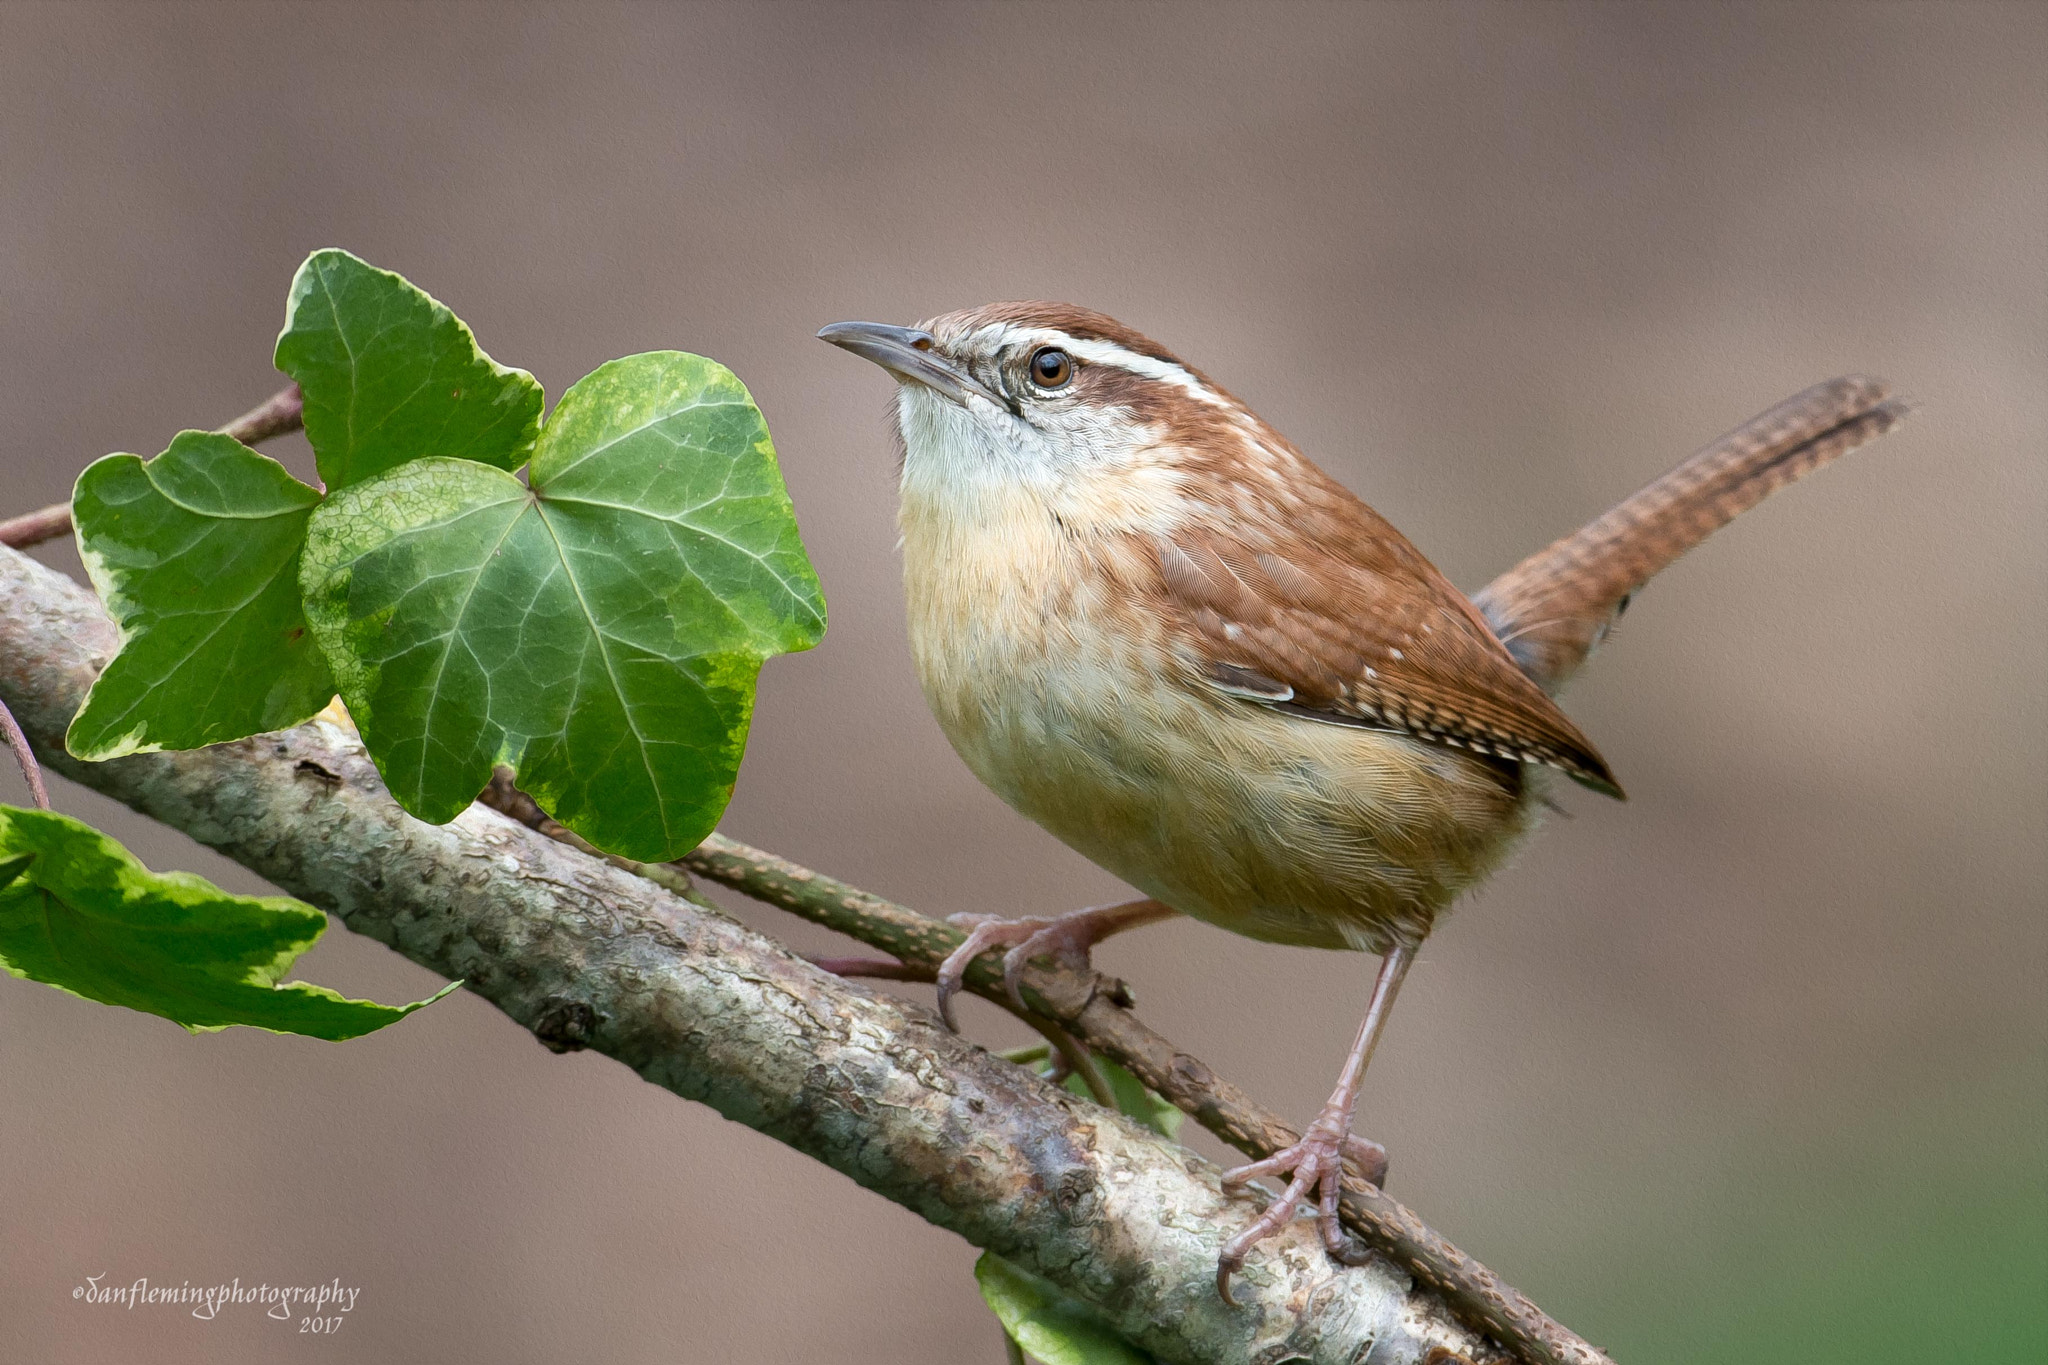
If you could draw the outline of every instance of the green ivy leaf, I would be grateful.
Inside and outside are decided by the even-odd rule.
[[[122,648],[96,682],[66,735],[67,748],[78,758],[96,760],[161,749],[189,749],[295,725],[318,711],[335,693],[331,675],[308,630],[298,593],[299,558],[308,518],[320,495],[272,461],[225,435],[187,430],[153,461],[122,453],[103,457],[81,473],[72,501],[80,552],[90,577],[123,634]]]
[[[976,1261],[975,1276],[983,1297],[1013,1340],[1044,1365],[1152,1365],[1153,1356],[1135,1347],[1108,1326],[1092,1307],[1060,1290],[1057,1286],[992,1252],[986,1252]]]
[[[361,482],[418,456],[457,457],[512,470],[526,461],[534,445],[543,406],[543,391],[530,373],[500,365],[479,349],[471,331],[449,309],[397,274],[372,267],[346,251],[328,248],[311,254],[294,278],[274,358],[278,368],[297,381],[304,398],[304,427],[329,490]]]
[[[307,612],[365,742],[397,801],[425,821],[446,822],[468,805],[500,762],[559,821],[605,850],[649,862],[677,857],[710,833],[729,798],[744,746],[758,670],[767,656],[811,647],[824,630],[824,601],[801,544],[764,421],[743,386],[726,368],[699,356],[660,351],[606,363],[567,392],[540,437],[527,486],[505,471],[451,458],[420,460],[331,496],[312,518],[302,575]]]
[[[88,999],[158,1015],[199,1033],[239,1024],[336,1041],[356,1037],[386,1026],[457,988],[454,982],[429,999],[400,1007],[349,999],[321,986],[279,980],[325,930],[325,915],[292,899],[231,896],[190,873],[152,874],[110,837],[60,814],[0,806],[0,968]]]
[[[1170,1139],[1176,1138],[1184,1116],[1178,1108],[1156,1094],[1119,1064],[1098,1056],[1096,1060],[1118,1102],[1121,1111]],[[1067,1078],[1068,1089],[1086,1095],[1086,1086],[1076,1076]]]

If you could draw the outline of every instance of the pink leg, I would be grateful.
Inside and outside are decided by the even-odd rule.
[[[1026,1008],[1021,995],[1021,974],[1030,959],[1048,954],[1065,967],[1087,968],[1091,946],[1116,933],[1179,913],[1157,900],[1144,899],[1119,904],[1078,910],[1054,917],[1007,919],[977,914],[955,914],[947,922],[971,929],[965,941],[944,960],[937,973],[937,1005],[943,1020],[957,1031],[951,1006],[970,964],[985,951],[996,946],[1011,945],[1004,959],[1004,980],[1007,993],[1020,1009]]]
[[[1219,1258],[1217,1286],[1224,1301],[1235,1304],[1229,1291],[1229,1277],[1241,1268],[1251,1247],[1285,1227],[1308,1197],[1316,1196],[1324,1244],[1337,1259],[1350,1259],[1345,1235],[1339,1223],[1337,1206],[1343,1177],[1342,1158],[1348,1149],[1359,1161],[1375,1184],[1385,1177],[1385,1150],[1350,1135],[1350,1127],[1362,1079],[1401,983],[1414,957],[1414,947],[1398,944],[1383,957],[1366,1015],[1329,1101],[1299,1142],[1265,1159],[1226,1172],[1222,1179],[1226,1189],[1260,1177],[1291,1174],[1290,1184],[1256,1221],[1226,1243]]]

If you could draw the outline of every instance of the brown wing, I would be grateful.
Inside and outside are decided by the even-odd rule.
[[[1555,767],[1597,790],[1622,795],[1604,760],[1559,708],[1519,668],[1466,599],[1382,517],[1304,461],[1284,493],[1271,500],[1250,497],[1226,515],[1154,540],[1159,578],[1176,635],[1209,686],[1223,692],[1320,721],[1386,729],[1482,753]]]

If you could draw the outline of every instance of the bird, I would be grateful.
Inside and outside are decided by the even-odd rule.
[[[1536,824],[1560,778],[1621,799],[1611,765],[1554,700],[1651,575],[1766,495],[1895,427],[1910,409],[1880,381],[1853,375],[1812,386],[1724,436],[1601,516],[1466,597],[1384,518],[1211,377],[1131,327],[1076,304],[1030,301],[987,304],[905,326],[859,321],[827,325],[818,337],[882,367],[896,380],[891,425],[899,443],[899,518],[910,644],[920,684],[938,724],[970,771],[1006,803],[1141,893],[1141,899],[1041,918],[954,917],[971,932],[938,972],[944,1020],[970,961],[1000,946],[1010,995],[1035,956],[1077,965],[1107,935],[1181,913],[1264,942],[1375,953],[1380,960],[1364,1018],[1327,1103],[1294,1145],[1223,1175],[1226,1190],[1271,1177],[1284,1189],[1220,1250],[1216,1284],[1223,1297],[1253,1248],[1310,1206],[1333,1258],[1358,1258],[1336,1217],[1346,1159],[1373,1185],[1385,1182],[1385,1149],[1351,1131],[1363,1077],[1415,954],[1456,899],[1496,869]]]

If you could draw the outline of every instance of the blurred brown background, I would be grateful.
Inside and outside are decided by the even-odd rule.
[[[931,911],[1054,909],[1115,898],[1121,889],[980,790],[926,718],[903,642],[883,376],[810,338],[828,320],[914,318],[1002,296],[1080,300],[1152,332],[1245,396],[1470,586],[1595,513],[1708,438],[1807,383],[1853,369],[1885,375],[1925,402],[1910,427],[1752,513],[1654,584],[1568,702],[1630,787],[1626,806],[1586,796],[1430,943],[1368,1084],[1361,1124],[1393,1149],[1393,1192],[1622,1361],[2040,1359],[2048,1349],[2048,1074],[2043,602],[2048,382],[2048,11],[2039,6],[1002,6],[0,6],[0,515],[59,499],[89,459],[227,420],[278,387],[268,359],[291,272],[310,249],[338,244],[419,281],[555,394],[607,357],[673,345],[729,362],[767,411],[833,618],[817,652],[771,663],[729,831]],[[963,1242],[594,1055],[552,1057],[477,998],[461,995],[386,1033],[341,1047],[241,1030],[211,1037],[0,978],[0,1358],[25,1361],[1000,1361]],[[1320,1103],[1368,987],[1365,959],[1257,945],[1184,922],[1143,931],[1104,950],[1157,1026],[1288,1114]],[[244,1308],[212,1321],[74,1302],[88,1275],[114,1282],[331,1281],[362,1289],[341,1335],[317,1340]],[[338,930],[304,964],[308,978],[396,1001],[435,984],[387,950]],[[64,783],[59,807],[105,824],[150,861],[256,889],[239,868]],[[748,919],[809,948],[818,933],[751,909]],[[979,1037],[1015,1036],[977,1002]]]

